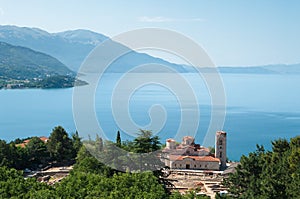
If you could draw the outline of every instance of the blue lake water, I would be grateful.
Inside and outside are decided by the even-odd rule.
[[[226,114],[224,126],[218,127],[228,132],[228,158],[237,161],[241,155],[255,150],[255,144],[262,144],[269,150],[271,146],[271,140],[282,138],[290,138],[300,134],[300,75],[268,75],[246,74],[221,74],[226,95]],[[72,103],[72,97],[73,89],[52,89],[48,90],[34,89],[24,90],[0,90],[0,138],[9,141],[19,137],[49,135],[55,126],[61,125],[70,133],[75,132],[76,128],[73,118]],[[207,132],[211,117],[210,94],[200,78],[195,74],[183,74],[193,88],[198,101],[198,105],[189,107],[183,110],[178,103],[178,98],[166,88],[156,85],[145,85],[136,90],[130,97],[129,102],[125,92],[116,99],[115,104],[125,106],[127,102],[132,121],[141,128],[147,128],[153,118],[160,122],[166,113],[166,120],[161,127],[154,124],[151,128],[163,141],[167,138],[174,136],[178,129],[183,111],[192,112],[199,109],[199,127],[197,132],[192,132],[188,125],[179,135],[196,135],[196,142],[203,143],[203,135]],[[117,74],[107,74],[100,82],[95,98],[95,111],[99,122],[106,136],[114,141],[117,130],[121,130],[122,140],[133,138],[132,134],[138,131],[138,127],[130,129],[130,133],[125,131],[123,127],[118,126],[111,111],[111,105],[112,88],[121,76]],[[155,104],[159,104],[164,107],[165,114],[156,114],[154,118],[149,117],[149,109]],[[191,117],[186,120],[188,124],[194,122],[195,118]],[[118,117],[122,119],[126,117],[126,113],[119,113]],[[97,133],[92,130],[88,130],[87,134],[93,135]],[[89,117],[86,121],[86,129],[89,129]],[[168,74],[164,74],[168,78]]]

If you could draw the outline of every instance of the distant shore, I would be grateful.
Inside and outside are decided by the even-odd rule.
[[[36,78],[32,79],[19,80],[15,79],[1,79],[1,76],[0,79],[0,89],[26,89],[37,88],[41,89],[70,88],[74,87],[75,85],[78,86],[87,85],[87,83],[72,76],[51,76],[43,79]]]

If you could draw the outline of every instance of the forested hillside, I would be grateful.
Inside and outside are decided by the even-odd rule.
[[[141,162],[137,159],[132,158],[132,162],[127,162],[121,159],[115,160],[113,162],[121,165],[125,163],[136,170],[128,171],[117,170],[104,164],[90,154],[90,152],[77,133],[74,134],[70,137],[62,127],[58,126],[53,129],[48,142],[43,142],[37,137],[30,138],[30,142],[24,147],[19,147],[24,140],[18,139],[10,143],[0,140],[0,198],[116,198],[123,198],[180,199],[209,198],[206,196],[195,194],[195,190],[190,190],[186,195],[181,195],[177,192],[169,193],[165,187],[166,183],[171,183],[163,180],[161,170],[139,172],[139,167],[131,166]],[[289,141],[282,139],[272,141],[273,147],[271,151],[265,151],[263,146],[257,146],[257,150],[246,156],[242,156],[240,163],[235,172],[225,179],[224,183],[229,189],[229,193],[224,196],[215,196],[218,198],[242,198],[246,199],[267,198],[273,199],[274,198],[286,199],[291,198],[299,198],[300,193],[299,189],[300,185],[300,136],[296,136]],[[158,150],[161,146],[158,136],[152,136],[151,131],[141,130],[136,138],[132,141],[121,141],[120,133],[118,132],[116,138],[116,142],[103,141],[98,135],[94,141],[90,140],[88,142],[96,147],[106,155],[106,158],[111,158],[116,152],[112,149],[115,147],[120,147],[131,153],[145,153]],[[64,178],[61,182],[52,186],[38,182],[34,178],[24,179],[22,171],[25,167],[31,169],[38,168],[40,164],[46,165],[53,161],[62,164],[72,164],[74,161],[73,169],[68,177]],[[115,164],[115,169],[119,166]]]
[[[0,140],[0,198],[15,198],[50,199],[61,198],[66,199],[75,198],[94,198],[113,199],[120,198],[153,199],[189,199],[191,198],[204,199],[210,198],[206,196],[197,196],[193,190],[184,196],[176,192],[171,194],[166,189],[162,180],[160,171],[130,172],[119,171],[105,165],[94,157],[90,153],[82,143],[78,133],[72,134],[71,139],[62,127],[59,126],[54,128],[47,143],[42,142],[39,138],[35,137],[31,138],[29,143],[24,148],[17,146],[25,140],[18,139],[10,143]],[[52,186],[39,182],[34,178],[24,179],[22,171],[18,171],[15,169],[34,168],[41,164],[46,164],[53,161],[63,163],[67,163],[74,160],[76,161],[69,176],[65,178],[59,183]],[[110,145],[114,145],[135,152],[139,151],[144,152],[156,150],[160,146],[157,136],[152,136],[151,132],[142,130],[138,137],[132,141],[128,142],[122,142],[120,146],[120,138],[116,143],[112,142],[103,142],[99,136],[93,143],[99,147],[99,150],[108,150]],[[143,150],[140,146],[144,144],[148,146]],[[114,151],[106,151],[110,155]]]
[[[61,88],[70,87],[74,86],[75,78],[75,73],[58,60],[46,54],[40,52],[34,51],[28,48],[18,46],[14,46],[4,42],[0,42],[0,89],[3,88]]]

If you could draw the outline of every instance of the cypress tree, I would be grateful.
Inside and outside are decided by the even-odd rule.
[[[116,141],[116,145],[117,147],[121,147],[121,140],[120,131],[118,131],[117,134]]]

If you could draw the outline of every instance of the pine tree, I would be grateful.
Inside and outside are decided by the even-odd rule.
[[[72,144],[72,140],[69,138],[67,133],[64,128],[60,126],[56,126],[58,127],[55,127],[50,135],[49,140],[47,143],[47,147],[49,152],[50,152],[50,157],[54,160],[61,161],[68,160],[73,158],[72,150],[73,148]]]

